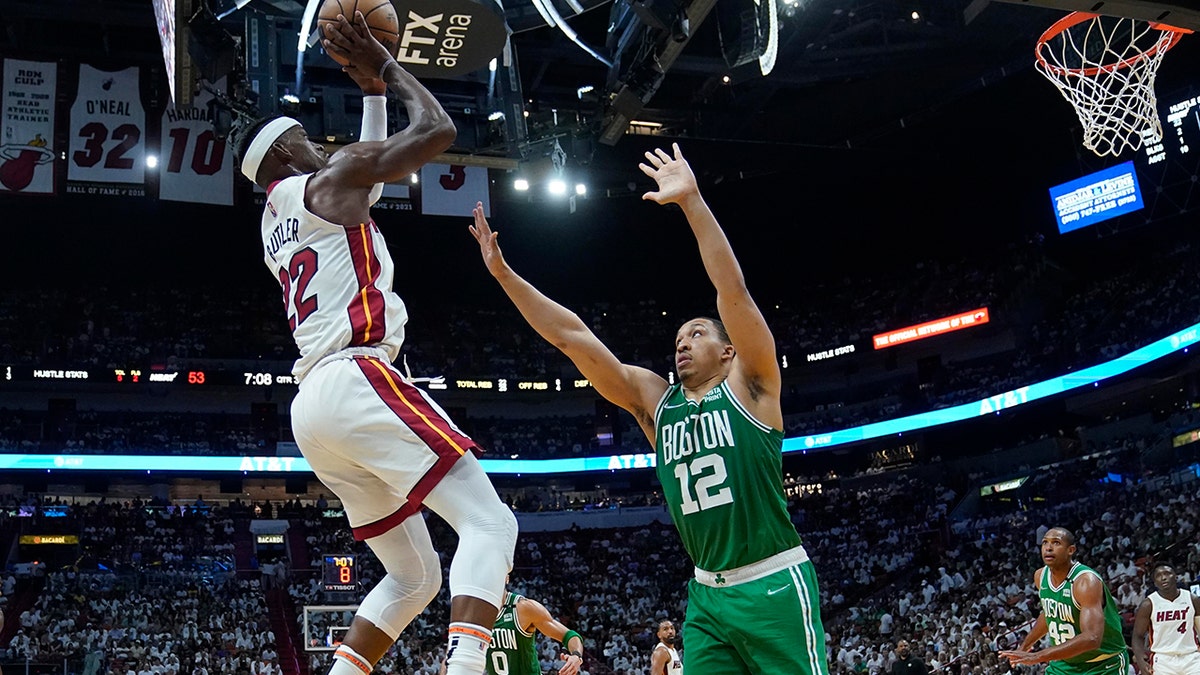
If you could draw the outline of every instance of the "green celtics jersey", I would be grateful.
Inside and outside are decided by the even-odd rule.
[[[1061,661],[1068,666],[1078,666],[1083,664],[1100,662],[1126,651],[1126,644],[1123,636],[1121,620],[1114,600],[1099,574],[1087,566],[1074,562],[1065,581],[1058,588],[1053,585],[1049,566],[1043,569],[1039,591],[1039,597],[1050,640],[1054,645],[1062,644],[1080,633],[1080,610],[1072,596],[1072,583],[1084,574],[1091,574],[1101,581],[1104,591],[1103,607],[1105,627],[1100,648]]]
[[[656,470],[668,508],[686,549],[695,566],[715,573],[751,564],[800,545],[799,536],[788,515],[782,484],[781,454],[783,434],[754,418],[733,394],[725,381],[705,395],[699,403],[688,401],[679,383],[668,388],[656,411]]]
[[[519,623],[517,616],[517,603],[523,596],[508,592],[493,627],[491,646],[487,653],[486,663],[488,675],[540,675],[541,671],[538,657],[534,642],[534,633],[525,631]]]

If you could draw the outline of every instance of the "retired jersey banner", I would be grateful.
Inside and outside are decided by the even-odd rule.
[[[6,59],[4,63],[3,86],[3,130],[0,139],[0,191],[30,194],[53,194],[55,190],[54,175],[54,134],[57,63]]]
[[[169,105],[163,114],[161,128],[159,198],[166,200],[226,205],[233,205],[233,151],[224,140],[217,139],[207,103],[213,98],[209,92],[203,91],[195,97],[192,105],[181,106]],[[216,87],[223,90],[223,83],[218,82]]]
[[[80,63],[78,92],[71,108],[68,156],[67,193],[145,196],[145,154],[146,120],[140,97],[139,70],[133,67],[118,71],[104,71]]]
[[[476,202],[483,202],[485,215],[490,216],[490,204],[488,186],[488,170],[483,167],[470,167],[461,165],[427,164],[421,168],[420,183],[422,213],[426,215],[471,216]]]

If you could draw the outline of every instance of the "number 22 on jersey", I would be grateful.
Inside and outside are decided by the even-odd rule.
[[[317,252],[309,246],[296,252],[287,264],[279,269],[278,277],[282,289],[285,312],[288,316],[289,328],[293,331],[318,308],[318,300],[315,294],[305,297],[309,285],[318,268],[318,259]]]

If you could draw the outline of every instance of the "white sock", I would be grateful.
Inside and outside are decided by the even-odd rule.
[[[334,654],[333,664],[329,671],[328,675],[370,675],[373,669],[371,664],[347,645],[343,644],[338,647]]]
[[[479,675],[486,670],[486,653],[490,644],[492,633],[490,629],[474,624],[462,622],[452,622],[449,627],[448,638],[447,666],[445,675]]]

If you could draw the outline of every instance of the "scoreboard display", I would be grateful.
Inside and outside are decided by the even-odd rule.
[[[290,371],[292,363],[264,363],[254,370],[198,367],[170,369],[159,366],[130,366],[103,368],[87,367],[67,368],[34,364],[0,364],[0,390],[28,385],[53,384],[75,388],[105,385],[116,385],[123,388],[154,387],[199,388],[230,387],[243,388],[296,387],[298,382]],[[431,390],[453,390],[485,393],[514,394],[521,392],[539,392],[548,393],[588,389],[593,385],[585,378],[532,379],[520,376],[493,378],[469,378],[449,380],[437,375],[428,379],[427,388]]]
[[[15,384],[57,382],[75,385],[112,384],[127,386],[150,384],[190,387],[221,386],[244,387],[269,387],[273,385],[296,385],[291,373],[281,368],[250,371],[217,369],[199,369],[173,370],[142,367],[102,368],[64,368],[17,364],[0,364],[0,386]]]
[[[358,590],[359,578],[356,558],[356,554],[344,554],[340,555],[325,555],[323,559],[323,589],[328,592],[349,592]]]
[[[1165,162],[1168,156],[1178,157],[1192,153],[1192,143],[1200,143],[1200,97],[1194,91],[1159,99],[1162,108],[1163,130],[1163,141],[1155,144],[1148,144],[1144,150],[1147,165],[1153,166],[1160,162]]]
[[[1196,144],[1200,149],[1200,90],[1194,86],[1159,95],[1158,100],[1163,133],[1161,141],[1157,143],[1146,143],[1141,152],[1147,166],[1153,166],[1173,159],[1179,160],[1191,154],[1191,145]]]

